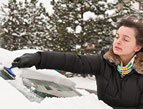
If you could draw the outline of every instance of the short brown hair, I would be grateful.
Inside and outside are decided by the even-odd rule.
[[[136,41],[137,45],[141,45],[143,49],[143,20],[141,19],[136,18],[138,17],[132,16],[128,16],[128,17],[121,19],[120,22],[119,22],[117,27],[118,29],[122,26],[124,26],[134,28],[137,30],[136,35]]]

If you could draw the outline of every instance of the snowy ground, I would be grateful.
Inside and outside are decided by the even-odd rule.
[[[35,102],[30,102],[22,93],[18,91],[15,87],[17,87],[21,88],[21,76],[23,71],[26,71],[26,69],[22,69],[14,68],[13,71],[16,75],[16,80],[4,80],[4,79],[0,77],[0,84],[1,88],[0,93],[0,97],[1,107],[5,108],[3,109],[8,109],[13,107],[16,109],[22,108],[23,109],[27,108],[42,109],[48,108],[51,109],[75,109],[113,109],[101,101],[99,100],[95,94],[86,93],[88,92],[84,90],[80,90],[83,95],[82,96],[78,96],[62,98],[55,98],[57,97],[51,98],[46,98],[39,103]],[[62,75],[58,73],[53,74],[47,73],[46,74],[47,79],[48,77],[48,81],[52,81],[57,83],[60,84],[69,85],[69,87],[87,89],[96,90],[95,80],[93,80],[86,78],[84,79],[80,77],[81,78],[78,77],[69,79]],[[31,52],[36,52],[36,50],[25,50],[15,51],[13,52],[0,48],[0,57],[1,69],[3,68],[2,66],[10,67],[11,65],[12,60],[16,57],[21,55],[26,52],[28,53]],[[42,71],[37,71],[40,72],[40,75],[36,77],[37,73],[34,74],[36,75],[30,74],[23,74],[28,77],[34,76],[33,77],[35,78],[39,77],[39,78],[44,80],[46,79],[45,76],[42,76],[44,72],[41,70]],[[9,84],[11,83],[15,84],[13,85]],[[53,76],[52,78],[51,80],[51,75]],[[25,88],[21,89],[24,90],[24,89]],[[36,70],[34,71],[37,72]],[[7,104],[8,102],[8,106]]]

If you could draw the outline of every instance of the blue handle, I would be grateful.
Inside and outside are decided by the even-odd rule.
[[[11,66],[10,68],[4,67],[5,70],[8,70],[6,71],[15,77],[17,76],[12,72],[12,70],[10,69],[15,68],[15,66]]]
[[[16,67],[15,66],[12,66],[8,69],[12,69]]]

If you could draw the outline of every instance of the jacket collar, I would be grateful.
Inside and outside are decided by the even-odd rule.
[[[133,67],[139,74],[143,74],[143,52],[138,52],[136,55],[133,65]],[[113,53],[113,47],[111,46],[108,51],[104,54],[104,58],[107,60],[109,60],[109,62],[114,63],[117,65],[120,64],[120,57],[117,55]]]

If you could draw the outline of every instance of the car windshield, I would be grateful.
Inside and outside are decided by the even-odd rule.
[[[39,103],[46,97],[65,97],[80,96],[81,94],[74,89],[63,85],[59,84],[49,81],[40,80],[36,79],[24,78],[23,76],[21,79],[21,83],[23,84],[17,85],[17,80],[11,80],[9,76],[10,75],[8,75],[2,71],[0,71],[0,76],[6,80],[8,80],[10,84],[11,84],[18,90],[29,100],[33,102],[34,101]]]
[[[80,96],[80,93],[79,93],[75,90],[71,88],[61,85],[57,84],[53,82],[51,82],[40,80],[31,79],[23,78],[23,82],[24,86],[25,86],[29,89],[32,94],[33,94],[38,98],[42,100],[43,99],[46,97],[67,97],[76,96]],[[30,98],[26,95],[28,99],[33,100]]]

